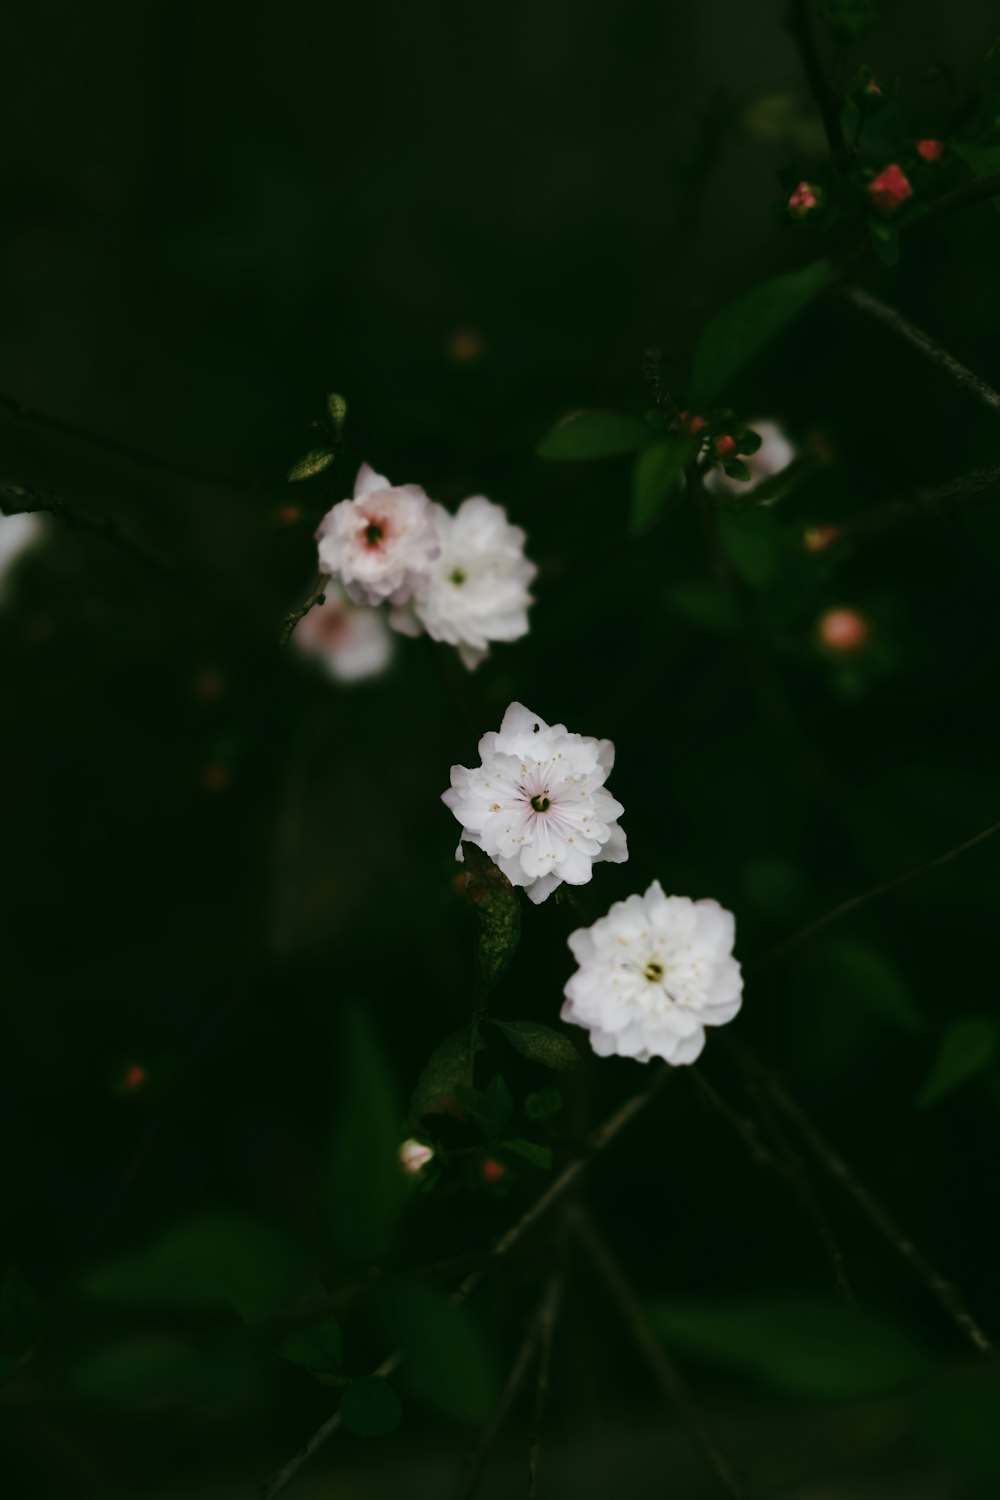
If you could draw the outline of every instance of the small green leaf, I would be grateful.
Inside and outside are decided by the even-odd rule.
[[[742,579],[753,587],[762,588],[773,582],[778,572],[780,557],[780,537],[774,521],[768,512],[757,508],[741,508],[725,507],[718,512],[718,536],[723,552]]]
[[[741,633],[743,622],[739,606],[735,599],[711,584],[696,579],[671,583],[663,594],[668,608],[693,625],[723,637],[734,637]]]
[[[386,1302],[395,1322],[397,1338],[406,1359],[401,1372],[408,1388],[433,1410],[453,1420],[478,1426],[488,1417],[496,1401],[496,1378],[486,1347],[465,1306],[455,1304],[440,1289],[427,1283],[410,1280],[399,1283],[387,1292]]]
[[[749,483],[752,478],[749,466],[737,458],[724,464],[724,471],[728,477],[742,483]]]
[[[738,450],[741,455],[752,455],[760,449],[762,442],[761,434],[746,428],[740,434],[738,440]]]
[[[427,1114],[453,1112],[461,1089],[471,1087],[475,1054],[484,1047],[476,1025],[467,1025],[451,1036],[432,1053],[430,1060],[418,1079],[411,1101],[411,1115],[416,1120]]]
[[[819,295],[828,280],[830,269],[828,261],[820,260],[800,270],[782,273],[759,284],[720,310],[706,326],[697,344],[693,358],[690,397],[691,406],[701,410],[724,391],[749,362]]]
[[[562,1033],[535,1021],[507,1021],[491,1018],[493,1024],[500,1030],[515,1049],[530,1060],[556,1071],[572,1071],[582,1066],[582,1059],[573,1043]]]
[[[466,892],[475,909],[480,928],[476,951],[476,962],[483,996],[488,995],[505,971],[518,947],[521,928],[521,910],[517,892],[500,868],[476,845],[465,841],[462,846],[466,878]]]
[[[524,1102],[524,1112],[528,1119],[536,1123],[545,1122],[555,1117],[561,1111],[563,1103],[562,1095],[556,1090],[551,1087],[528,1093]]]
[[[338,393],[329,393],[327,397],[327,408],[336,433],[339,435],[347,416],[348,407],[346,399]]]
[[[322,472],[332,464],[335,456],[333,452],[328,449],[318,449],[310,452],[290,467],[287,477],[289,482],[295,482],[310,478]]]
[[[550,1170],[552,1163],[552,1151],[550,1147],[521,1138],[505,1139],[501,1144],[504,1149],[514,1153],[541,1170]]]
[[[936,1102],[988,1066],[996,1055],[999,1029],[997,1023],[985,1017],[973,1016],[954,1021],[945,1032],[934,1060],[916,1098],[917,1105],[922,1108]]]
[[[694,458],[698,448],[697,442],[686,436],[672,435],[646,448],[637,455],[634,465],[632,499],[629,528],[632,535],[638,535],[654,522],[673,493],[681,483],[686,465]]]
[[[338,1322],[333,1316],[326,1315],[315,1322],[295,1329],[288,1333],[277,1350],[281,1357],[314,1373],[339,1374],[342,1366],[342,1336]]]
[[[880,261],[889,268],[898,265],[900,255],[900,237],[898,229],[893,225],[873,215],[868,218],[869,235],[873,250]]]
[[[378,1437],[394,1431],[400,1425],[401,1409],[399,1399],[386,1381],[376,1376],[370,1376],[352,1382],[345,1392],[340,1405],[341,1422],[345,1431],[361,1437]]]
[[[537,446],[536,451],[541,458],[560,460],[586,460],[632,453],[645,446],[653,437],[652,429],[639,418],[626,414],[591,410],[572,412],[559,422]]]

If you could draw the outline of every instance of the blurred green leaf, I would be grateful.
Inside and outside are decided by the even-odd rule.
[[[677,489],[682,481],[685,467],[697,455],[698,443],[689,437],[677,434],[670,436],[647,447],[636,456],[633,471],[633,486],[629,528],[632,535],[638,535],[654,522],[673,492]]]
[[[334,453],[328,449],[317,449],[310,452],[291,466],[288,471],[287,478],[289,482],[305,480],[322,472],[334,462]]]
[[[905,1031],[916,1032],[922,1027],[922,1017],[914,1001],[911,991],[894,961],[878,949],[852,940],[824,946],[815,956],[828,977],[830,990],[849,990],[868,1010]]]
[[[988,1067],[996,1055],[999,1029],[997,1022],[985,1017],[971,1016],[954,1021],[945,1031],[934,1059],[916,1098],[917,1106],[923,1108],[937,1102],[963,1083]]]
[[[399,1426],[401,1419],[401,1407],[398,1397],[386,1381],[376,1376],[370,1376],[352,1382],[345,1392],[340,1405],[341,1422],[344,1430],[360,1437],[376,1437],[391,1433]]]
[[[719,541],[724,553],[742,579],[751,586],[761,588],[773,582],[779,570],[781,544],[780,533],[774,520],[768,512],[757,508],[743,508],[723,507],[718,511],[717,524]]]
[[[343,1353],[341,1329],[337,1321],[332,1315],[326,1315],[314,1322],[294,1329],[285,1336],[278,1349],[281,1357],[314,1373],[339,1374],[341,1370]]]
[[[480,1037],[478,1026],[474,1023],[460,1029],[437,1048],[419,1077],[411,1101],[411,1114],[416,1121],[426,1114],[451,1112],[459,1101],[460,1091],[471,1087],[475,1056],[485,1045]]]
[[[700,409],[722,394],[744,367],[800,313],[816,298],[828,280],[830,267],[828,261],[820,260],[800,270],[782,273],[759,284],[721,309],[705,327],[694,350],[689,401],[692,406]]]
[[[563,460],[586,460],[631,453],[645,446],[653,437],[653,430],[639,418],[626,414],[592,410],[572,412],[561,419],[538,445],[536,451],[541,458]]]
[[[549,1170],[552,1165],[553,1154],[550,1147],[521,1138],[505,1139],[501,1144],[504,1149],[514,1153],[536,1167],[542,1170]]]
[[[777,1293],[731,1301],[700,1302],[689,1299],[654,1303],[650,1311],[653,1325],[669,1346],[725,1370],[751,1377],[781,1390],[804,1397],[840,1399],[866,1396],[900,1387],[920,1377],[928,1366],[926,1356],[905,1331],[872,1315],[836,1303],[797,1295]]]
[[[517,1051],[529,1059],[555,1071],[572,1071],[582,1066],[582,1058],[573,1043],[563,1034],[538,1022],[528,1020],[520,1021],[504,1021],[491,1016],[492,1024],[498,1028]]]
[[[19,1357],[30,1349],[40,1337],[44,1326],[45,1314],[44,1305],[34,1292],[22,1272],[14,1265],[6,1268],[0,1285],[0,1354]]]
[[[482,1424],[495,1405],[496,1379],[481,1338],[465,1306],[455,1304],[435,1286],[415,1281],[401,1282],[386,1295],[405,1360],[401,1373],[408,1387],[432,1410],[459,1423]]]
[[[524,1103],[524,1110],[528,1119],[537,1123],[543,1122],[553,1118],[561,1111],[563,1103],[562,1095],[556,1089],[546,1088],[527,1094]]]
[[[337,1109],[332,1131],[327,1193],[328,1219],[336,1247],[346,1256],[365,1264],[385,1256],[412,1185],[399,1163],[401,1115],[382,1048],[369,1016],[357,1006],[347,1008],[343,1021]]]
[[[78,1357],[69,1369],[69,1385],[76,1396],[92,1403],[128,1409],[179,1402],[229,1416],[257,1407],[266,1392],[265,1373],[250,1345],[193,1345],[175,1337],[151,1335],[119,1340]]]
[[[477,845],[463,841],[462,848],[466,879],[466,892],[475,910],[479,923],[479,934],[476,949],[476,961],[483,997],[491,992],[513,958],[520,941],[521,921],[520,902],[516,891],[504,873]]]
[[[724,471],[729,478],[741,483],[749,483],[751,479],[751,472],[747,464],[738,459],[727,462],[724,466]]]
[[[141,1250],[97,1265],[83,1275],[79,1286],[85,1299],[108,1307],[185,1312],[217,1312],[232,1308],[247,1321],[259,1320],[301,1295],[324,1290],[311,1273],[305,1253],[279,1229],[245,1214],[210,1214],[188,1219],[168,1228]]]
[[[900,256],[900,236],[897,227],[872,214],[868,219],[869,237],[874,252],[883,265],[891,268],[898,264]]]
[[[1000,1375],[993,1369],[976,1371],[964,1371],[949,1380],[935,1384],[920,1403],[916,1416],[920,1439],[935,1455],[956,1462],[972,1473],[1000,1480],[1000,1444],[997,1431],[997,1415],[1000,1410]]]
[[[509,1118],[513,1108],[513,1101],[508,1087],[500,1076],[496,1075],[484,1092],[467,1086],[459,1085],[456,1092],[458,1101],[469,1116],[477,1122],[490,1140],[496,1138]]]
[[[732,637],[740,634],[743,627],[742,615],[736,599],[709,583],[698,580],[683,580],[669,584],[663,595],[668,607],[691,624],[723,637]]]

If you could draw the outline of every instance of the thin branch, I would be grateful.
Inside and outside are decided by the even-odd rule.
[[[670,1068],[664,1065],[655,1069],[652,1081],[631,1096],[586,1139],[586,1153],[569,1162],[545,1191],[496,1242],[488,1265],[492,1267],[504,1260],[527,1233],[568,1191],[585,1172],[594,1158],[610,1145],[634,1118],[651,1102],[670,1073]],[[259,1492],[259,1500],[272,1500],[285,1489],[304,1465],[340,1427],[340,1414],[337,1410],[322,1424],[298,1453],[264,1483]],[[476,1289],[484,1277],[486,1268],[480,1267],[470,1272],[452,1294],[450,1301],[459,1305]],[[396,1350],[383,1361],[374,1374],[383,1378],[394,1371],[402,1361],[402,1351]]]
[[[529,1443],[528,1468],[528,1500],[535,1500],[536,1495],[543,1426],[549,1393],[552,1356],[555,1331],[560,1311],[565,1280],[561,1270],[557,1270],[550,1277],[546,1294],[540,1312],[540,1328],[538,1372]]]
[[[1000,195],[1000,171],[971,181],[945,195],[930,205],[926,212],[907,227],[907,235],[919,234],[926,228],[955,213]]]
[[[648,1364],[668,1404],[676,1410],[725,1492],[734,1500],[741,1500],[742,1489],[733,1467],[721,1450],[689,1393],[683,1379],[651,1325],[644,1308],[634,1293],[624,1272],[588,1214],[579,1204],[571,1209],[571,1220],[583,1247],[604,1281],[636,1345]]]
[[[96,534],[125,554],[160,582],[175,587],[183,587],[181,577],[165,559],[132,538],[113,519],[96,517],[56,495],[27,485],[0,481],[0,510],[4,515],[48,513],[66,525]]]
[[[938,365],[947,375],[968,390],[993,411],[1000,412],[1000,394],[979,377],[970,371],[920,329],[911,323],[898,312],[867,291],[854,286],[841,286],[838,293],[859,309],[884,324]]]
[[[331,581],[331,574],[321,574],[309,596],[298,606],[286,615],[279,641],[280,646],[286,645],[301,619],[315,606],[323,603],[325,599],[325,592]]]
[[[509,1413],[525,1381],[537,1349],[542,1329],[540,1308],[529,1321],[525,1333],[510,1370],[507,1381],[496,1408],[485,1428],[475,1451],[471,1456],[468,1477],[462,1492],[463,1500],[474,1500],[486,1463]]]
[[[900,526],[929,518],[942,520],[954,513],[980,506],[1000,499],[1000,466],[993,466],[959,476],[939,487],[920,491],[912,497],[897,499],[882,504],[855,520],[836,525],[838,536],[846,538],[867,539]]]
[[[923,1254],[857,1176],[790,1096],[777,1076],[744,1047],[741,1053],[768,1090],[774,1103],[794,1125],[813,1153],[834,1179],[840,1182],[855,1200],[866,1216],[908,1265],[936,1299],[964,1337],[980,1355],[994,1356],[996,1351],[991,1341],[970,1313],[959,1291]]]
[[[814,33],[807,0],[790,0],[785,24],[797,47],[804,72],[822,121],[831,154],[839,163],[847,153],[840,120],[840,106],[822,64]]]
[[[189,481],[248,493],[263,488],[262,483],[241,480],[152,455],[119,440],[92,433],[72,423],[36,411],[8,394],[0,393],[0,406],[19,421],[42,427],[73,439],[118,455],[132,463]]]
[[[991,825],[955,847],[878,885],[858,894],[839,904],[811,922],[764,954],[753,960],[746,966],[748,971],[757,971],[800,946],[851,912],[898,889],[957,858],[1000,832],[1000,821]]]
[[[853,1304],[854,1298],[846,1273],[846,1264],[838,1241],[813,1191],[802,1164],[772,1120],[767,1121],[782,1153],[781,1157],[776,1156],[761,1140],[754,1121],[734,1109],[714,1088],[698,1067],[691,1067],[690,1074],[696,1086],[710,1105],[715,1108],[744,1142],[756,1164],[762,1169],[771,1171],[791,1188],[807,1216],[813,1221],[830,1262],[837,1289],[846,1302]]]

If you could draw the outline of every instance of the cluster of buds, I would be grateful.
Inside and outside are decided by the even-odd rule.
[[[879,213],[885,216],[894,216],[914,194],[913,187],[899,163],[892,163],[887,166],[867,184],[866,193],[871,206]]]
[[[823,189],[819,185],[803,179],[796,186],[789,197],[787,205],[788,213],[793,219],[802,220],[815,216],[822,209],[824,201]]]

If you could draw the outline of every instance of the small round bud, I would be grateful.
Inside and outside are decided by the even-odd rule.
[[[916,149],[919,156],[926,162],[936,162],[942,158],[945,150],[944,143],[937,139],[923,139],[916,142]]]
[[[842,607],[829,610],[820,618],[817,629],[821,643],[830,650],[840,653],[854,652],[864,646],[870,636],[870,625],[866,618],[853,608]]]
[[[405,1172],[413,1176],[419,1176],[435,1155],[432,1147],[425,1143],[414,1138],[410,1138],[403,1142],[399,1149],[399,1160]]]
[[[725,434],[716,438],[714,444],[715,452],[721,459],[726,460],[734,458],[738,452],[738,444],[731,435]]]
[[[120,1088],[123,1093],[134,1095],[141,1091],[148,1080],[148,1072],[145,1066],[137,1062],[130,1062],[124,1067],[120,1080]]]
[[[899,164],[893,163],[888,166],[869,183],[866,190],[870,202],[877,211],[887,216],[895,215],[907,200],[913,196],[913,188]]]
[[[487,1157],[482,1162],[480,1171],[482,1179],[486,1184],[494,1186],[505,1180],[507,1174],[504,1165],[494,1157]]]
[[[837,541],[840,535],[840,528],[834,525],[808,527],[803,535],[802,542],[803,548],[810,553],[819,553],[825,551]]]
[[[795,188],[788,199],[788,210],[793,218],[802,219],[817,211],[821,207],[823,197],[822,188],[803,179]]]
[[[294,525],[298,523],[302,520],[302,512],[300,506],[293,504],[285,504],[279,507],[277,514],[277,518],[282,525]]]

